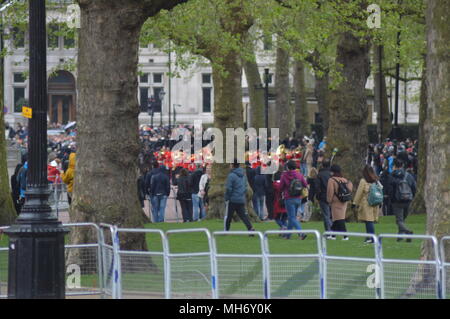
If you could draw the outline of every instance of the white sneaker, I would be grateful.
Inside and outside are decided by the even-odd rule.
[[[336,237],[334,237],[330,235],[326,236],[326,239],[329,240],[336,240]]]
[[[347,237],[343,237],[342,239],[343,241],[347,241],[350,239]]]

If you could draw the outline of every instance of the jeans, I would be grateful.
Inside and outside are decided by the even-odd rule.
[[[365,221],[366,231],[366,233],[371,234],[375,234],[375,231],[374,222],[369,221]]]
[[[164,222],[166,204],[167,202],[167,196],[165,195],[153,195],[151,198],[152,210],[153,222],[155,223],[160,222]]]
[[[301,163],[300,166],[301,172],[303,176],[309,176],[307,175],[308,173],[308,168],[307,163]]]
[[[257,204],[254,207],[255,212],[261,221],[262,220],[264,219],[264,206],[265,196],[263,196],[255,195],[255,199],[254,204]]]
[[[181,199],[183,200],[179,200],[182,212],[183,220],[183,222],[192,222],[192,211],[193,207],[192,203],[192,199]]]
[[[204,209],[203,199],[198,196],[198,194],[192,194],[193,215],[193,220],[196,221],[205,217],[206,217],[205,208]],[[199,215],[200,213],[200,217]]]
[[[285,213],[281,213],[283,214],[278,214],[276,218],[275,217],[275,222],[279,225],[281,230],[283,230],[287,229],[287,214]]]
[[[302,228],[300,223],[297,219],[296,217],[302,200],[299,198],[290,198],[285,200],[285,206],[287,211],[288,225],[288,230],[295,228],[297,230],[301,230]],[[287,235],[287,239],[291,236]]]
[[[319,205],[321,210],[322,215],[324,224],[324,227],[325,231],[330,231],[331,229],[332,222],[331,217],[331,209],[328,203],[324,201],[319,201]]]
[[[396,221],[398,228],[398,233],[401,234],[409,233],[411,231],[405,226],[405,221],[409,213],[409,208],[410,202],[405,202],[407,203],[392,203],[392,208],[393,212],[396,217]]]

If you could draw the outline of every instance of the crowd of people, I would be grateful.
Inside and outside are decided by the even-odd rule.
[[[249,190],[252,194],[252,207],[260,221],[275,221],[281,230],[302,230],[302,222],[307,221],[314,205],[320,209],[325,231],[346,232],[346,213],[348,206],[355,210],[360,221],[365,222],[365,233],[374,234],[379,215],[395,215],[399,234],[413,234],[404,223],[409,213],[409,206],[416,192],[418,142],[410,139],[399,141],[387,139],[382,143],[368,146],[366,165],[361,168],[362,180],[350,181],[345,175],[340,166],[333,162],[334,155],[326,159],[327,141],[325,136],[320,142],[314,131],[311,136],[298,139],[289,136],[282,140],[276,154],[272,154],[270,159],[279,161],[278,171],[273,174],[263,174],[262,169],[265,165],[263,161],[255,160],[260,155],[256,152],[246,152],[246,161],[244,167],[235,160],[230,169],[225,186],[224,202],[226,206],[225,229],[229,230],[235,212],[250,231],[254,229],[249,217],[246,205],[246,195]],[[175,157],[171,150],[175,142],[169,138],[171,130],[167,127],[153,127],[142,125],[140,129],[141,152],[139,158],[140,175],[138,181],[138,195],[143,208],[147,199],[150,205],[152,222],[164,222],[168,199],[172,193],[180,205],[183,222],[199,221],[207,217],[209,202],[208,192],[211,181],[211,163],[206,160],[204,144],[202,149],[204,162],[195,163],[195,153],[190,154],[191,160],[186,160],[187,154],[179,150]],[[49,136],[49,154],[48,173],[49,183],[66,183],[70,202],[73,188],[76,152],[76,129],[73,128],[60,135]],[[26,184],[27,157],[25,153],[11,180],[13,195],[18,211],[23,203]],[[20,126],[15,130],[11,128],[9,138],[21,147],[26,147],[27,136],[26,128]],[[192,130],[192,126],[180,126],[176,128]],[[177,157],[181,157],[182,161],[173,161]],[[285,238],[291,238],[290,234],[285,234]],[[336,236],[328,236],[331,241]],[[367,237],[366,242],[370,243],[371,239]],[[306,234],[298,237],[304,239]]]

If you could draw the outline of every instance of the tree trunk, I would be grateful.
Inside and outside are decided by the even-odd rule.
[[[244,59],[243,64],[244,69],[248,85],[248,89],[250,102],[250,121],[248,121],[249,127],[252,127],[256,129],[263,128],[265,125],[265,113],[264,115],[265,100],[264,91],[262,86],[261,77],[259,72],[258,65],[253,58],[250,60]]]
[[[16,214],[12,199],[8,176],[7,149],[5,137],[4,113],[3,110],[0,110],[0,226],[11,225],[14,221],[16,217]],[[1,81],[0,87],[3,88],[3,81]],[[3,89],[0,90],[0,95],[3,95]]]
[[[450,75],[448,71],[450,67],[449,51],[450,35],[447,22],[447,13],[450,9],[449,1],[429,0],[427,4],[426,20],[427,24],[427,51],[426,68],[427,106],[425,130],[426,152],[426,177],[424,189],[424,196],[427,213],[427,234],[436,236],[439,240],[450,233],[450,119],[450,103],[448,91],[450,84]],[[425,287],[427,283],[434,281],[435,273],[432,267],[419,266],[411,281],[411,284],[406,294],[412,296]],[[422,259],[431,260],[435,259],[433,248],[428,242],[422,246]],[[444,251],[447,262],[450,261],[450,245],[446,245]]]
[[[428,43],[426,84],[427,88],[427,97],[426,138],[426,176],[424,194],[427,216],[427,234],[438,236],[439,240],[442,236],[450,234],[450,116],[450,101],[449,97],[450,75],[448,71],[450,67],[449,51],[450,35],[447,22],[447,14],[450,10],[450,3],[446,1],[430,0],[428,4],[427,15],[427,35]],[[446,245],[446,257],[450,257],[450,245]],[[429,256],[432,252],[426,249],[425,256]]]
[[[310,126],[306,92],[305,81],[305,69],[303,61],[295,61],[294,78],[294,83],[295,105],[295,128],[296,136],[301,138],[302,137],[310,134]]]
[[[242,67],[239,53],[232,51],[223,59],[222,63],[223,71],[213,65],[214,97],[214,127],[220,130],[223,134],[224,142],[223,159],[224,163],[214,163],[212,169],[212,175],[209,193],[210,204],[208,214],[208,218],[217,219],[223,219],[225,210],[224,199],[225,189],[224,187],[227,176],[230,170],[230,163],[226,163],[226,154],[227,146],[234,141],[228,140],[225,141],[226,135],[226,128],[243,128],[242,103]],[[236,144],[232,149],[236,150]]]
[[[5,132],[5,127],[3,107],[4,103],[3,95],[4,93],[4,62],[2,57],[0,63],[0,124],[0,226],[5,225],[11,225],[14,221],[16,217],[16,214],[11,194],[8,171],[7,154],[7,145],[4,132]],[[3,32],[3,28],[4,27],[0,26],[1,32]]]
[[[427,120],[427,98],[426,75],[426,68],[424,68],[422,77],[420,101],[419,118],[419,139],[418,162],[417,185],[417,192],[412,203],[411,202],[410,210],[411,214],[426,214],[426,208],[424,198],[424,188],[426,177],[426,161],[427,157],[426,150],[427,152],[426,142],[427,132],[428,128],[426,126]]]
[[[365,89],[366,82],[370,73],[369,44],[361,44],[360,39],[348,32],[341,34],[337,48],[337,55],[336,62],[343,78],[342,82],[331,93],[329,108],[330,112],[330,123],[328,132],[329,152],[337,147],[338,151],[333,163],[341,166],[344,176],[353,182],[356,192],[356,186],[360,179],[362,169],[365,163],[368,143],[367,121],[368,113],[367,99]]]
[[[386,81],[383,71],[379,69],[380,53],[380,46],[376,46],[375,51],[375,56],[374,63],[375,61],[377,71],[374,76],[375,83],[374,84],[374,101],[377,108],[377,113],[378,133],[381,134],[381,139],[383,140],[388,137],[391,132],[392,128],[391,118],[390,116],[388,98],[387,90]],[[381,77],[381,96],[382,105],[381,103],[382,110],[380,110],[380,75]],[[384,48],[385,47],[381,46],[381,60],[384,55]]]
[[[136,94],[138,86],[137,79],[137,70],[140,29],[147,18],[154,15],[162,9],[169,9],[182,1],[158,1],[78,0],[81,10],[81,28],[79,38],[78,67],[78,90],[79,94],[78,113],[77,160],[71,216],[72,222],[83,222],[108,223],[133,228],[143,227],[144,221],[142,210],[138,200],[137,181],[139,145],[138,140],[138,121],[139,107]],[[121,246],[125,249],[145,250],[146,246],[145,235],[131,235],[121,237]],[[71,235],[74,242],[85,242],[88,233],[74,230]]]
[[[278,118],[279,135],[281,140],[285,138],[287,135],[291,136],[294,129],[295,121],[291,103],[291,98],[289,80],[289,56],[286,50],[279,48],[277,49],[275,83],[276,99],[276,107]]]
[[[315,72],[315,96],[317,100],[318,105],[318,109],[322,119],[322,124],[323,136],[328,136],[329,120],[329,100],[330,96],[329,83],[329,72],[327,71],[322,74]]]

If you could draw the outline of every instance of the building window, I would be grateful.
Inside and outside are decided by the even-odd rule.
[[[25,81],[25,76],[24,78],[23,73],[14,73],[14,83],[24,83]]]
[[[205,74],[202,74],[202,83],[205,84],[211,84],[211,74],[209,73]]]
[[[23,104],[19,102],[26,100],[25,99],[25,88],[23,87],[14,87],[14,112],[20,113],[21,111],[22,113],[22,106],[25,106],[19,104]]]
[[[12,41],[15,48],[24,48],[25,46],[25,30],[20,29],[16,27],[15,27],[11,29]]]
[[[163,75],[162,73],[154,73],[153,76],[153,83],[162,83],[162,79]]]
[[[202,112],[206,113],[210,113],[211,111],[211,104],[212,88],[210,87],[203,87],[202,90]]]
[[[148,108],[148,104],[149,96],[148,94],[149,92],[148,88],[141,87],[140,90],[140,104],[141,112],[147,112]]]
[[[145,74],[140,75],[140,83],[148,83],[148,75],[150,74],[146,73],[143,73]]]
[[[154,87],[153,90],[153,96],[155,101],[154,106],[154,112],[161,112],[162,106],[162,104],[159,95],[160,92],[164,90],[163,89],[162,87]]]
[[[50,24],[49,23],[47,32],[48,34],[48,48],[55,49],[59,48],[59,34],[58,36],[59,30],[59,26],[56,24]]]

